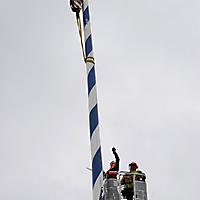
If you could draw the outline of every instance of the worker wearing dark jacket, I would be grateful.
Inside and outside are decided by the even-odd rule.
[[[146,177],[144,173],[142,171],[138,170],[137,171],[138,167],[137,163],[133,162],[129,164],[129,167],[130,171],[126,173],[123,177],[121,181],[121,185],[124,185],[124,189],[122,191],[122,195],[128,200],[132,200],[134,195],[134,185],[135,181],[141,181],[145,182]]]
[[[112,151],[115,157],[115,161],[112,161],[110,164],[110,168],[106,173],[107,180],[109,178],[117,178],[117,176],[119,169],[119,162],[120,160],[115,148],[114,146],[112,149]]]

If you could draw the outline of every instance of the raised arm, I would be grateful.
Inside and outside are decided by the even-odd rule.
[[[114,147],[113,146],[112,151],[114,155],[116,160],[116,164],[115,169],[117,171],[119,171],[119,162],[120,160],[118,155],[116,151],[116,148]]]

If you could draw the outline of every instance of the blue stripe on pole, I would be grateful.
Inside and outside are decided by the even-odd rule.
[[[98,124],[98,111],[97,104],[96,104],[91,111],[89,115],[89,117],[90,121],[89,119],[90,125],[90,137],[92,137],[92,135]]]
[[[93,66],[88,75],[88,94],[89,94],[96,83],[95,74],[95,70],[94,66]]]
[[[89,54],[92,50],[92,39],[91,34],[87,39],[85,43],[85,46],[86,56],[87,58]]]
[[[84,26],[86,25],[89,20],[89,8],[88,7],[84,10],[83,14],[83,18]]]
[[[101,148],[99,148],[94,157],[92,163],[92,168],[93,186],[95,186],[93,185],[97,182],[96,181],[102,170],[102,159],[101,152]]]

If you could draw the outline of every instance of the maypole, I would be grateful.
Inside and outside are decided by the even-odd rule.
[[[95,70],[95,61],[93,53],[92,37],[90,23],[90,18],[88,0],[70,0],[70,4],[73,12],[76,12],[76,16],[81,42],[82,51],[85,63],[86,63],[87,75],[88,93],[89,115],[90,139],[91,147],[92,169],[92,180],[93,196],[93,200],[121,200],[122,197],[126,199],[143,200],[147,200],[146,183],[146,176],[141,170],[137,170],[138,168],[137,163],[133,162],[129,164],[130,170],[129,172],[119,172],[119,158],[115,151],[117,150],[113,147],[112,149],[114,156],[115,154],[116,162],[110,162],[110,168],[105,174],[104,186],[103,183],[103,172],[102,161],[101,148],[99,126],[98,112],[97,97],[97,92]],[[81,23],[80,14],[81,9],[83,14]],[[83,41],[82,30],[84,34],[84,43]],[[83,25],[83,31],[82,28],[82,23]]]
[[[79,31],[83,53],[85,64],[86,62],[87,76],[88,93],[89,115],[90,138],[91,153],[92,165],[92,180],[93,196],[93,200],[99,200],[101,199],[103,180],[103,173],[102,160],[101,147],[99,127],[98,111],[97,98],[97,88],[96,84],[95,65],[94,55],[93,53],[92,36],[90,22],[90,16],[89,9],[88,0],[70,0],[71,7],[74,12],[76,12],[77,23],[79,28]],[[84,44],[84,48],[82,42],[82,35],[81,24],[79,13],[82,8],[83,20]]]
[[[90,135],[91,148],[92,168],[92,176],[93,196],[93,200],[99,200],[100,198],[102,185],[103,183],[103,169],[102,164],[101,145],[100,141],[99,122],[98,115],[97,94],[96,80],[95,71],[95,62],[93,53],[92,36],[90,22],[90,16],[89,9],[88,0],[84,0],[83,3],[83,20],[84,30],[85,50],[87,75],[88,91],[88,95],[89,113]]]

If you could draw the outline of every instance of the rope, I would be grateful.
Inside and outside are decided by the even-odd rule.
[[[88,57],[86,58],[85,59],[85,63],[90,63],[95,64],[95,62],[94,57]]]
[[[80,18],[79,12],[76,12],[76,18],[78,29],[80,40],[81,44],[82,56],[85,63],[90,63],[95,64],[95,62],[94,57],[88,57],[90,56],[86,57],[85,55],[83,43],[83,39],[82,28],[82,24]]]

